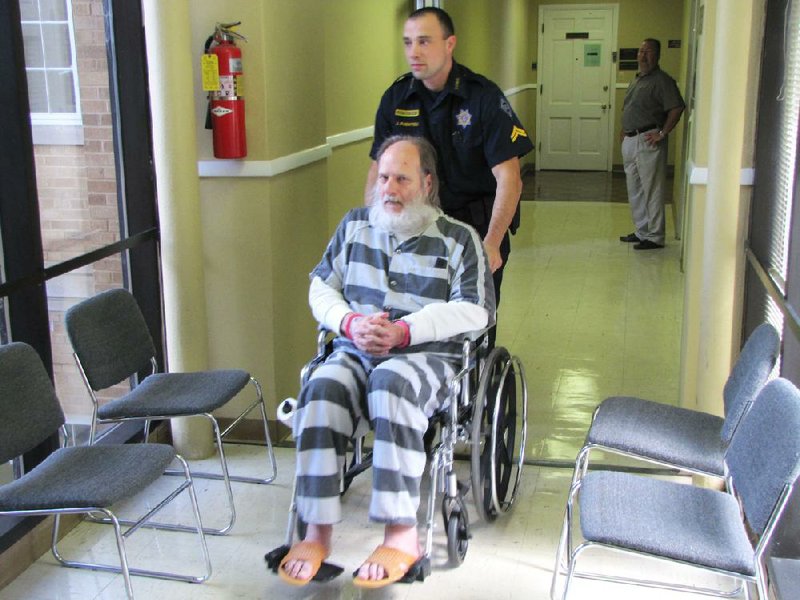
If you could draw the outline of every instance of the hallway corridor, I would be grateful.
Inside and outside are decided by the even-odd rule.
[[[278,448],[279,479],[272,486],[234,485],[238,520],[229,536],[207,538],[215,571],[203,586],[136,578],[132,581],[138,598],[204,599],[341,598],[544,600],[548,595],[564,504],[573,462],[596,404],[611,394],[638,395],[665,402],[677,403],[683,279],[679,269],[680,244],[674,238],[671,215],[668,209],[668,244],[664,250],[639,252],[617,239],[631,230],[628,206],[604,195],[609,186],[598,186],[596,201],[550,200],[522,202],[522,227],[514,238],[511,259],[505,276],[497,342],[522,358],[529,384],[528,466],[524,469],[520,495],[512,511],[490,525],[475,521],[465,563],[457,569],[446,568],[446,541],[439,518],[434,532],[433,573],[424,583],[391,586],[384,590],[364,594],[352,585],[349,574],[381,539],[382,527],[367,522],[366,509],[370,488],[369,475],[359,476],[343,499],[345,521],[335,529],[331,561],[344,566],[346,573],[328,584],[293,589],[265,570],[263,553],[283,543],[291,489],[294,452],[291,448]],[[124,596],[121,576],[59,568],[48,553],[0,593],[1,600],[118,599]],[[144,530],[131,537],[128,546],[133,564],[165,568],[190,555],[188,535]],[[696,596],[577,580],[570,600],[700,598]],[[64,541],[64,554],[83,553],[113,561],[115,554],[111,532],[107,527],[83,523]],[[211,526],[222,517],[222,488],[218,482],[197,481],[205,524]],[[669,571],[660,564],[605,554],[595,560],[646,575],[649,570],[663,576]],[[264,468],[256,463],[259,448],[233,445],[226,450],[235,470]],[[676,579],[706,584],[710,580],[687,570],[674,570]],[[183,564],[185,568],[199,568],[199,562]]]

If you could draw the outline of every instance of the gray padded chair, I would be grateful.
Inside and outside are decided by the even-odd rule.
[[[128,598],[134,598],[129,575],[140,575],[196,583],[204,582],[211,575],[211,566],[192,480],[186,463],[170,446],[161,444],[104,445],[61,448],[49,455],[44,461],[22,477],[0,487],[0,515],[15,516],[54,515],[51,549],[55,558],[64,566],[122,573]],[[62,429],[64,435],[64,416],[50,380],[38,355],[30,346],[21,342],[0,346],[0,462],[11,460],[34,448]],[[124,540],[185,489],[189,492],[195,523],[193,530],[199,537],[206,572],[199,575],[187,575],[129,568]],[[103,513],[113,523],[120,565],[94,564],[65,559],[57,549],[60,515]],[[119,520],[109,507],[137,494],[161,476],[168,465],[177,459],[183,467],[184,480],[180,485],[126,531],[122,532]]]
[[[573,484],[587,473],[590,452],[600,450],[703,475],[722,477],[724,452],[737,426],[771,373],[779,354],[780,336],[772,325],[765,323],[754,330],[745,344],[723,390],[725,419],[718,416],[633,397],[609,397],[596,408],[584,445],[576,458]]]
[[[93,414],[89,442],[94,443],[97,424],[134,420],[144,421],[145,434],[149,429],[149,421],[192,416],[208,419],[212,426],[219,455],[221,473],[193,472],[195,478],[221,479],[224,483],[228,502],[228,521],[222,528],[206,528],[206,533],[216,535],[226,534],[232,527],[236,516],[231,481],[260,484],[267,484],[275,480],[277,468],[269,431],[266,408],[260,384],[246,371],[234,369],[179,373],[156,373],[155,347],[143,316],[134,297],[125,289],[113,289],[96,295],[73,306],[65,314],[66,329],[73,348],[75,358],[93,402]],[[271,473],[265,478],[230,475],[222,441],[256,407],[260,410]],[[257,398],[222,432],[212,412],[226,404],[249,384],[254,386]],[[149,367],[152,372],[127,394],[103,405],[99,404],[96,392],[117,384]],[[171,528],[163,523],[160,528]]]
[[[555,597],[558,577],[567,573],[562,598],[566,599],[573,576],[715,595],[732,595],[754,582],[761,600],[768,600],[764,558],[770,540],[800,473],[800,393],[794,385],[783,379],[776,379],[765,386],[737,429],[725,454],[726,482],[731,493],[619,472],[596,471],[588,474],[570,490],[551,590],[551,598]],[[576,571],[576,564],[580,555],[589,548],[605,548],[674,561],[731,577],[741,585],[734,590],[717,590],[674,583],[650,581]],[[583,542],[573,550],[573,513],[577,507]],[[747,531],[753,532],[752,545]]]

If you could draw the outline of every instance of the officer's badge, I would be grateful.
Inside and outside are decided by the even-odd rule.
[[[457,125],[464,129],[470,126],[472,117],[471,113],[466,109],[462,109],[457,113],[456,117],[456,121]]]
[[[513,111],[508,101],[505,97],[501,97],[500,103],[500,107],[509,117],[509,118],[513,119]]]

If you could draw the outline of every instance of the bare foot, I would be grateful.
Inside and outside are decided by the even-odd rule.
[[[305,541],[312,541],[321,544],[325,549],[326,555],[330,553],[332,532],[332,525],[322,525],[308,524]],[[312,564],[307,561],[298,559],[287,561],[282,567],[288,575],[293,578],[306,581],[312,578],[314,574]]]
[[[392,548],[399,550],[415,559],[406,567],[410,568],[414,562],[418,559],[421,554],[417,530],[416,525],[407,526],[401,525],[387,525],[385,529],[385,535],[383,545]],[[359,569],[357,577],[366,580],[378,580],[383,579],[388,575],[380,564],[365,562]]]

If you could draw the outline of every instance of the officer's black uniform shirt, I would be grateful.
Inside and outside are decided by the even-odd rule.
[[[457,213],[473,201],[493,200],[496,189],[496,181],[491,171],[494,166],[514,157],[522,157],[534,148],[530,139],[501,90],[491,81],[454,62],[444,89],[440,92],[431,92],[409,73],[398,78],[383,96],[376,115],[374,141],[370,154],[374,160],[380,146],[387,137],[400,134],[426,137],[437,150],[441,200],[444,211],[449,214]]]

